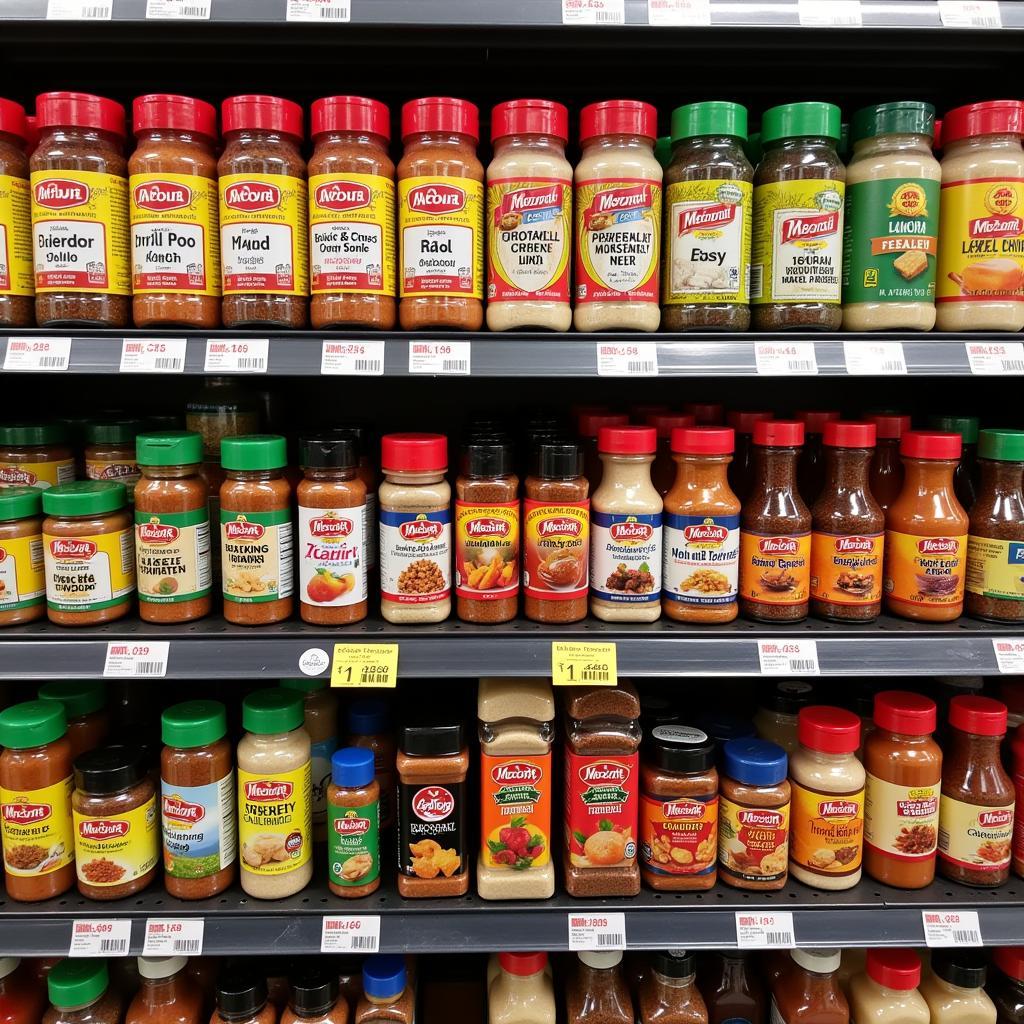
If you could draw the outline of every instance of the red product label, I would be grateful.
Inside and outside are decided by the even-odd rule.
[[[641,799],[641,840],[640,851],[642,863],[650,871],[657,874],[678,875],[705,875],[715,870],[718,848],[718,796],[709,799],[689,798],[664,799],[644,794]]]
[[[579,868],[600,868],[629,866],[636,861],[639,799],[638,786],[639,754],[594,756],[580,755],[566,751],[565,834],[572,866]]]
[[[163,796],[162,811],[164,817],[177,822],[194,824],[204,819],[205,815],[205,809],[203,805],[183,800],[180,796]]]
[[[153,180],[135,186],[132,192],[134,204],[141,209],[153,212],[166,212],[187,207],[192,203],[193,193],[190,188],[177,182]]]
[[[587,596],[589,584],[589,501],[570,503],[549,503],[527,498],[523,503],[523,583],[525,591],[531,597],[548,600],[567,600]]]

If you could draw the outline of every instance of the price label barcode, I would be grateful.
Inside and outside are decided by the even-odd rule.
[[[924,910],[922,916],[925,942],[927,947],[978,946],[983,945],[978,911],[957,911],[945,912]]]
[[[81,920],[77,919],[72,922],[72,930],[68,953],[68,957],[129,956],[131,934],[131,920],[123,919]]]
[[[146,18],[154,20],[210,20],[212,0],[147,0],[146,13]]]
[[[627,946],[626,935],[625,914],[621,912],[596,915],[570,913],[567,918],[568,930],[569,951],[622,950]]]
[[[648,0],[648,25],[665,27],[674,26],[707,26],[711,25],[710,0]]]
[[[1000,674],[1024,675],[1024,640],[993,638],[992,643]],[[1017,542],[1009,542],[1011,563],[1024,567],[1024,544]]]
[[[862,25],[862,16],[860,0],[799,0],[798,4],[799,22],[801,26],[814,27],[858,27]]]
[[[98,3],[88,0],[48,0],[46,16],[48,20],[110,20],[112,16],[112,2]]]
[[[380,933],[381,923],[379,915],[358,915],[350,916],[333,915],[324,917],[322,922],[321,953],[378,953],[380,945]]]
[[[71,337],[59,337],[26,339],[10,337],[7,342],[3,366],[4,371],[65,371],[69,368],[72,341]]]
[[[205,923],[203,919],[160,919],[148,918],[147,922],[142,956],[166,956],[173,955],[196,956],[201,955],[203,946]]]
[[[128,642],[124,641],[112,641],[107,644],[105,664],[103,673],[104,677],[128,678],[133,677],[166,677],[169,654],[169,641]]]
[[[1024,374],[1024,342],[997,343],[967,342],[965,345],[972,375]]]
[[[351,18],[351,0],[287,0],[286,21],[313,22],[337,22],[348,23]]]
[[[617,686],[617,652],[615,643],[575,643],[552,641],[551,660],[553,685],[559,686],[592,685]]]
[[[420,342],[409,342],[408,363],[408,373],[413,374],[452,375],[469,375],[471,371],[471,342]]]
[[[379,376],[384,374],[385,341],[353,342],[324,340],[322,344],[321,366],[320,375],[366,376]]]
[[[967,28],[998,29],[1002,27],[1001,17],[998,0],[938,0],[939,13],[943,28]]]
[[[122,342],[120,373],[183,373],[185,366],[187,343],[185,338],[167,339],[147,339],[125,338]]]
[[[625,11],[624,0],[562,0],[562,25],[620,25],[625,24]]]
[[[816,375],[818,371],[814,342],[754,342],[756,371],[760,375],[778,376],[801,375]]]
[[[207,339],[204,369],[206,373],[264,373],[268,370],[269,350],[269,339],[252,338],[224,339]]]
[[[599,376],[621,377],[626,376],[657,376],[659,372],[657,349],[657,343],[640,343],[620,344],[596,342],[597,370]]]
[[[382,644],[367,644],[337,643],[334,648],[331,671],[331,686],[346,688],[396,688],[399,648],[398,643]]]
[[[761,674],[775,676],[820,675],[816,640],[772,641],[758,640],[757,644]]]
[[[908,372],[902,342],[881,342],[843,341],[845,367],[848,374],[872,376],[879,375],[904,375]]]
[[[737,947],[741,949],[790,948],[795,947],[795,936],[792,912],[756,913],[737,912],[735,916],[736,938]]]

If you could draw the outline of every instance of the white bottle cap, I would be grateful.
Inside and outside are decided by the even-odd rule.
[[[791,956],[795,963],[807,970],[815,973],[824,974],[831,973],[839,969],[841,962],[841,951],[837,950],[810,948],[793,948],[791,952]]]
[[[151,980],[159,980],[169,978],[181,971],[187,965],[187,958],[183,956],[161,957],[139,957],[137,960],[140,977]]]
[[[587,966],[597,969],[608,969],[616,966],[622,962],[623,956],[622,951],[597,952],[595,951],[580,951],[578,955],[579,960]]]

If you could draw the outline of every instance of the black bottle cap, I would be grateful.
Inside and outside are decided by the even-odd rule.
[[[705,732],[694,727],[682,725],[670,724],[657,726],[651,731],[649,747],[654,762],[660,767],[673,772],[690,773],[707,771],[714,765],[715,743]]]
[[[299,1015],[320,1016],[332,1009],[337,1001],[339,988],[337,975],[328,974],[325,970],[313,967],[304,969],[300,974],[291,979],[292,992],[291,999],[291,1008]]]
[[[358,463],[358,441],[351,431],[338,429],[305,433],[299,437],[299,462],[302,467],[341,469],[354,469]]]
[[[983,950],[948,948],[935,950],[931,957],[931,967],[936,975],[951,984],[965,988],[979,988],[985,985],[987,971],[987,957]]]
[[[403,726],[401,740],[401,749],[405,754],[413,756],[451,756],[459,753],[465,744],[462,723],[454,723],[449,720],[438,719],[433,721],[419,721],[414,725],[410,724]]]
[[[492,436],[475,438],[462,447],[461,472],[470,477],[505,477],[513,474],[514,448],[511,441]]]
[[[580,446],[572,442],[560,440],[545,440],[535,446],[531,452],[530,463],[530,471],[533,476],[544,478],[567,479],[582,476],[583,468],[583,458]]]
[[[796,680],[783,680],[774,684],[773,690],[768,698],[767,707],[771,710],[784,714],[797,715],[800,709],[814,702],[814,685],[808,681]]]
[[[679,979],[695,975],[696,971],[696,958],[694,953],[684,950],[668,950],[654,953],[652,965],[656,972],[667,977]]]
[[[233,967],[225,971],[218,979],[216,988],[217,1004],[220,1015],[242,1017],[258,1013],[266,1004],[268,996],[266,979],[250,968],[242,967]]]
[[[105,795],[129,789],[147,776],[143,751],[137,745],[110,745],[81,754],[75,761],[73,767],[76,788],[90,795]]]

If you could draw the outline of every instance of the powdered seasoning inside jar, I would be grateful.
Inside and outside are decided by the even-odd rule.
[[[30,209],[29,161],[26,146],[29,134],[24,108],[18,104],[0,97],[0,235],[6,239],[5,272],[0,279],[0,327],[31,327],[35,324],[34,311],[33,237]]]

